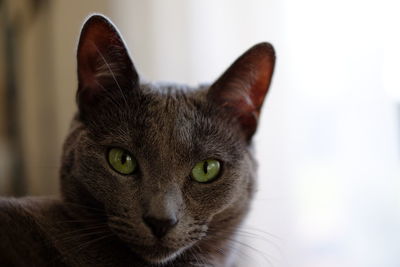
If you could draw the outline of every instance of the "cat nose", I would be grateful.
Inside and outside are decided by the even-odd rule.
[[[161,219],[150,216],[145,216],[144,215],[143,220],[145,223],[151,230],[154,236],[158,237],[156,238],[161,238],[165,236],[167,232],[177,224],[177,220],[178,219],[174,218]]]

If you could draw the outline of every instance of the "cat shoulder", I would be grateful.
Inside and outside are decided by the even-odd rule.
[[[56,210],[59,203],[55,200],[47,198],[8,198],[0,197],[0,266],[28,266],[32,263],[35,263],[35,266],[47,266],[46,262],[52,260],[57,253],[54,249],[48,247],[48,241],[46,233],[46,220],[49,220],[48,215],[49,211]]]

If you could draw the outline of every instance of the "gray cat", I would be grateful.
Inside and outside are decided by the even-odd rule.
[[[34,198],[0,199],[0,266],[231,266],[234,262],[231,242],[248,211],[255,187],[255,162],[251,153],[251,139],[256,130],[262,104],[270,84],[275,60],[273,47],[267,43],[261,43],[251,48],[235,61],[225,73],[212,85],[195,88],[179,85],[160,85],[141,82],[124,44],[116,29],[108,19],[95,14],[87,20],[82,29],[77,53],[78,69],[78,82],[77,101],[79,110],[74,119],[64,147],[61,171],[61,199]]]

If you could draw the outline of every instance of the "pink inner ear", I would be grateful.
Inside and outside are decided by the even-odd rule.
[[[264,70],[266,70],[268,66],[261,66],[256,69],[261,73],[257,73],[254,78],[257,78],[249,83],[253,85],[251,85],[247,94],[243,98],[244,100],[237,104],[242,111],[239,116],[239,120],[245,132],[246,136],[252,136],[256,130],[261,109],[264,99],[269,88],[270,79],[268,77],[268,72]],[[263,60],[264,64],[266,62]]]
[[[88,41],[81,47],[81,51],[80,52],[82,56],[79,63],[79,73],[81,77],[84,81],[85,85],[92,88],[95,86],[96,78],[95,80],[96,68],[96,54],[98,53],[94,43],[90,41]]]
[[[84,88],[97,88],[98,86],[96,77],[98,72],[99,64],[101,64],[100,60],[108,55],[111,46],[115,45],[116,40],[115,35],[117,35],[116,31],[112,27],[112,26],[106,19],[95,17],[90,19],[85,25],[82,31],[78,49],[78,72],[80,81]]]
[[[251,87],[250,94],[250,99],[251,99],[255,109],[254,111],[259,115],[265,97],[268,91],[271,80],[273,66],[270,61],[265,58],[262,59],[256,67],[256,73],[255,78]]]
[[[79,101],[81,104],[85,103],[85,105],[92,105],[95,100],[95,96],[99,94],[103,89],[97,75],[99,66],[99,49],[95,43],[92,39],[88,39],[83,42],[79,48],[78,55],[78,65],[79,87],[78,89]]]
[[[79,86],[78,91],[81,103],[85,103],[92,100],[102,91],[110,88],[119,87],[121,88],[123,83],[131,85],[137,83],[138,79],[137,73],[130,58],[127,50],[118,32],[109,20],[104,17],[98,15],[94,15],[87,20],[83,27],[79,41],[77,57],[78,61],[78,72]],[[80,93],[80,91],[85,91],[85,93]]]
[[[238,119],[246,136],[250,139],[256,129],[258,119],[263,102],[271,81],[275,59],[274,52],[272,46],[266,43],[262,43],[251,48],[232,64],[232,65],[212,86],[209,93],[209,97],[220,106],[228,108],[229,112]]]

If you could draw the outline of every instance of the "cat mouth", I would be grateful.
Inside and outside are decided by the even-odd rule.
[[[120,227],[114,223],[110,225],[111,231],[117,236],[119,240],[123,242],[135,255],[141,258],[147,262],[153,264],[164,264],[174,259],[180,255],[188,248],[194,243],[190,241],[188,244],[184,244],[180,243],[177,247],[177,243],[172,247],[167,243],[172,240],[159,239],[155,239],[151,242],[146,244],[137,236],[136,238],[132,238],[132,235],[127,232],[126,230],[122,231],[121,227]]]

